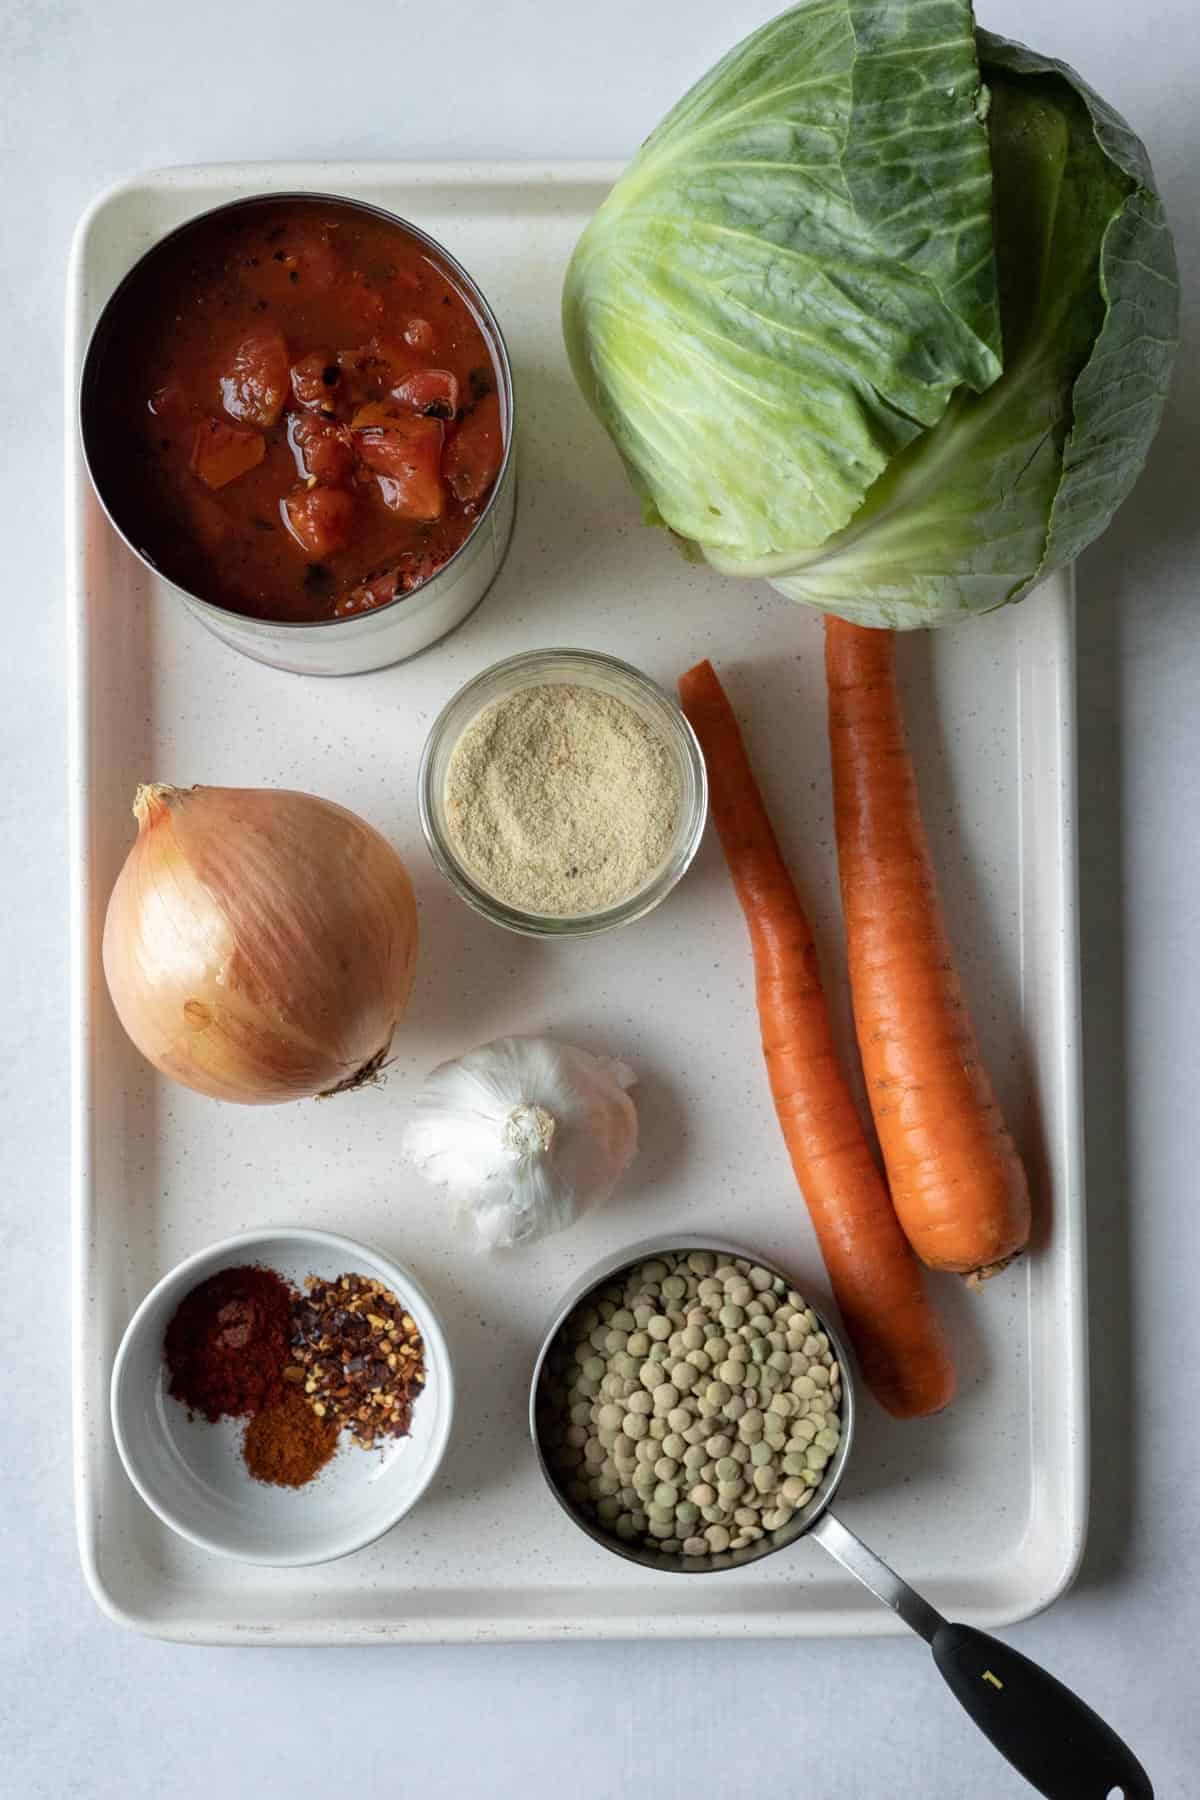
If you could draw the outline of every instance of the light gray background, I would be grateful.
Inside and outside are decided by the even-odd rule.
[[[67,1380],[66,910],[60,405],[63,266],[73,222],[98,187],[150,165],[238,158],[624,157],[696,75],[774,9],[769,0],[439,0],[439,4],[265,4],[8,0],[0,34],[0,419],[5,557],[1,610],[0,1080],[3,1460],[0,1469],[0,1791],[17,1799],[361,1795],[448,1800],[646,1795],[942,1800],[1027,1792],[960,1717],[913,1641],[789,1645],[648,1645],[421,1651],[186,1650],[121,1634],[98,1615],[80,1580],[72,1532]],[[1197,750],[1200,745],[1200,634],[1193,616],[1197,503],[1197,332],[1193,302],[1169,416],[1138,493],[1080,571],[1081,821],[1095,1455],[1091,1544],[1075,1591],[1013,1638],[1078,1688],[1139,1748],[1162,1797],[1200,1792],[1197,1318],[1196,1090],[1200,947]],[[1148,139],[1178,238],[1186,285],[1198,274],[1197,25],[1192,1],[990,0],[982,22],[1073,61]]]

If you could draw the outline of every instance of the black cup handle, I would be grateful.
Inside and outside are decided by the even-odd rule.
[[[943,1622],[932,1638],[932,1655],[944,1680],[979,1729],[1040,1794],[1056,1800],[1153,1800],[1153,1788],[1146,1772],[1126,1744],[1090,1707],[1045,1670],[1001,1641],[966,1625]]]

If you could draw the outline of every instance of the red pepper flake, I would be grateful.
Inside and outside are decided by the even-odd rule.
[[[304,1392],[315,1414],[346,1427],[353,1441],[365,1449],[409,1433],[412,1406],[425,1384],[424,1345],[414,1319],[394,1293],[379,1282],[349,1272],[329,1282],[310,1276],[294,1306],[292,1336],[293,1367],[286,1379],[303,1381]]]

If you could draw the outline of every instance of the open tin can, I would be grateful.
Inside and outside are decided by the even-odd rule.
[[[327,676],[362,673],[408,659],[440,640],[464,621],[483,598],[500,569],[510,541],[515,511],[514,397],[511,367],[502,331],[488,301],[469,274],[445,248],[417,226],[384,209],[347,197],[303,192],[280,192],[252,196],[200,213],[157,241],[132,267],[107,302],[92,333],[81,373],[79,419],[83,455],[98,501],[121,539],[153,574],[178,594],[187,608],[213,635],[254,660],[291,672]],[[145,541],[134,509],[125,501],[106,453],[105,414],[114,371],[114,348],[130,328],[158,270],[222,218],[237,222],[255,211],[310,202],[336,211],[355,210],[396,227],[419,245],[461,294],[488,347],[495,373],[503,434],[503,456],[496,479],[466,539],[439,568],[411,591],[348,616],[296,621],[249,616],[185,586],[160,567]]]

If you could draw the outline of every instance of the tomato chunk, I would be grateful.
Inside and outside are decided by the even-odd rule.
[[[393,389],[393,396],[400,404],[410,408],[415,412],[438,418],[447,419],[454,417],[458,410],[459,384],[456,376],[450,371],[439,369],[427,369],[410,374]]]
[[[318,350],[307,355],[292,365],[290,373],[292,393],[297,404],[307,409],[332,409],[341,378],[341,370],[332,352]]]
[[[354,496],[343,489],[319,485],[311,488],[296,489],[286,497],[283,508],[285,520],[292,535],[305,551],[318,558],[330,555],[346,547],[353,527],[356,509]]]
[[[196,430],[190,460],[192,471],[211,489],[222,488],[261,463],[265,454],[265,440],[259,432],[214,418],[201,421]]]
[[[433,576],[444,564],[446,557],[426,549],[403,552],[395,564],[346,590],[338,597],[333,609],[336,616],[347,616],[387,604],[399,595],[411,592]]]
[[[504,444],[498,397],[493,393],[484,397],[465,419],[447,447],[444,463],[445,476],[456,498],[463,503],[478,501],[494,483],[503,460]]]
[[[314,476],[320,481],[336,485],[349,479],[355,463],[355,453],[352,438],[347,428],[321,416],[308,413],[290,416],[288,424],[288,437],[297,465],[297,473],[302,476]]]
[[[373,577],[343,592],[334,603],[333,610],[335,616],[351,616],[356,613],[370,610],[390,602],[400,590],[398,570],[392,569]]]
[[[373,403],[358,410],[352,422],[354,439],[360,460],[378,476],[381,496],[388,507],[402,517],[424,520],[438,519],[444,510],[445,493],[440,474],[443,432],[440,420],[414,415],[392,403]]]
[[[419,357],[399,339],[376,334],[357,349],[339,351],[336,358],[342,377],[342,385],[338,390],[339,398],[347,401],[353,406],[360,406],[369,401],[383,398],[405,377],[420,367]]]
[[[289,388],[289,361],[286,341],[278,325],[268,324],[244,338],[234,351],[220,382],[223,406],[230,417],[242,423],[266,429],[278,422]]]

